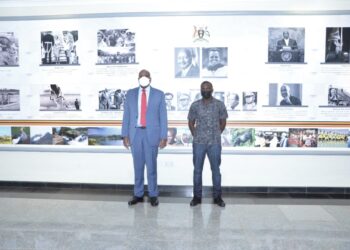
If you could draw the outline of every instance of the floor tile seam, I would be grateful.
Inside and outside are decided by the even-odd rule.
[[[304,200],[294,199],[295,203],[291,202],[294,200],[290,200],[290,203],[286,204],[287,203],[279,203],[277,199],[276,202],[272,203],[271,200],[267,201],[262,198],[255,198],[255,203],[239,203],[239,198],[235,198],[235,201],[229,202],[231,201],[226,201],[226,205],[252,205],[256,206],[269,205],[308,205],[312,206],[323,205],[328,205],[330,206],[335,205],[346,206],[350,206],[350,200],[342,200],[341,204],[339,204],[339,200],[317,200],[319,201],[311,200]],[[108,199],[99,197],[99,199],[92,197],[52,197],[54,196],[47,197],[43,197],[17,196],[13,197],[5,196],[0,195],[0,199],[14,199],[21,200],[19,199],[38,200],[54,200],[61,201],[94,202],[104,202],[108,203],[115,202],[120,203],[127,202],[128,199],[123,200],[119,200],[118,197],[115,198],[116,200]],[[163,201],[164,204],[186,204],[186,201],[179,201],[175,203],[173,202]],[[201,202],[204,204],[212,204],[212,201],[205,201]],[[160,203],[162,203],[161,198],[160,199]],[[245,197],[241,199],[246,199]],[[298,203],[302,202],[304,203]]]

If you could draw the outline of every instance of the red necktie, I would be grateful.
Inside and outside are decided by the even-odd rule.
[[[142,89],[141,102],[141,117],[140,122],[142,127],[146,127],[146,118],[147,104],[147,100],[146,93],[145,89]]]

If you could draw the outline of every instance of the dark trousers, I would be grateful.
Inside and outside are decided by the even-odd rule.
[[[206,156],[208,156],[211,168],[212,173],[213,193],[214,198],[220,197],[222,192],[221,189],[221,175],[220,171],[221,157],[221,144],[201,144],[193,143],[193,163],[194,167],[193,182],[194,183],[193,192],[194,196],[200,198],[202,197],[202,176],[204,161]]]

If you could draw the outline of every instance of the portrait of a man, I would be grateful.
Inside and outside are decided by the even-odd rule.
[[[269,34],[268,32],[269,37],[268,52],[268,63],[304,63],[305,32],[305,28],[269,28]]]

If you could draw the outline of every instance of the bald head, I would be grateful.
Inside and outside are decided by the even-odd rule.
[[[285,97],[283,98],[290,96],[290,87],[287,85],[282,85],[280,90],[281,92],[282,97]]]

